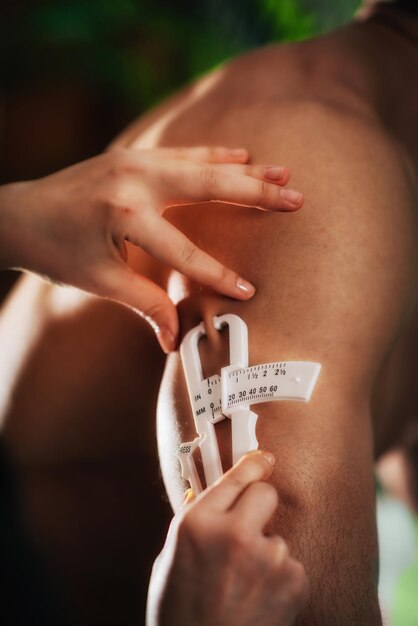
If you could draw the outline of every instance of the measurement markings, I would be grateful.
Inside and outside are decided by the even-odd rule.
[[[249,404],[253,403],[251,401],[256,399],[265,398],[269,398],[274,397],[274,393],[273,392],[269,392],[267,393],[257,394],[255,395],[251,394],[250,396],[229,401],[228,400],[227,406],[229,407],[236,404]]]

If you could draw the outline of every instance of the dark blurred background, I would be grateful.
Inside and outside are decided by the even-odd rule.
[[[98,153],[133,119],[181,86],[232,56],[250,48],[276,41],[303,39],[328,30],[350,19],[360,0],[158,0],[11,0],[2,7],[0,31],[1,66],[1,134],[0,183],[39,177]],[[106,590],[98,584],[97,590],[79,588],[80,597],[89,595],[90,605],[85,597],[86,610],[78,625],[93,626],[103,624],[108,612],[108,623],[113,623],[109,597],[115,590]],[[138,623],[144,601],[135,587],[130,595],[132,602],[119,613],[119,624]],[[18,274],[4,271],[0,273],[0,304]],[[102,611],[97,611],[93,604],[101,604]]]
[[[14,0],[3,7],[0,40],[2,59],[2,133],[1,180],[6,181],[43,175],[100,151],[125,124],[181,85],[241,51],[270,42],[304,38],[322,32],[350,18],[359,0],[198,0],[43,0]]]
[[[358,0],[193,0],[15,0],[3,4],[0,36],[2,101],[1,118],[0,183],[41,176],[98,153],[127,123],[180,86],[241,51],[270,42],[300,39],[325,31],[349,19],[359,4]],[[14,277],[11,272],[0,274],[0,301]]]

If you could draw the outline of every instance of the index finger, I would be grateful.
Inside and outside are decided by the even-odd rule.
[[[249,158],[249,152],[244,148],[230,148],[223,146],[198,146],[194,147],[185,147],[167,148],[163,147],[153,148],[142,152],[142,154],[159,162],[164,159],[213,163],[237,163],[242,164],[247,162]]]
[[[219,293],[242,300],[246,300],[254,295],[255,287],[232,270],[226,267],[198,247],[179,230],[169,222],[155,213],[150,212],[146,220],[131,222],[129,233],[125,238],[135,245],[139,246],[149,254],[171,267],[181,272],[190,278],[212,288]]]
[[[274,456],[270,453],[265,451],[257,450],[247,454],[233,467],[212,486],[205,491],[199,498],[200,502],[214,511],[225,512],[230,509],[242,493],[246,490],[248,486],[258,481],[265,480],[271,475],[275,461]]]
[[[282,211],[296,211],[302,206],[303,200],[302,194],[294,190],[282,188],[273,182],[265,178],[261,179],[246,175],[244,171],[231,171],[230,165],[210,164],[200,164],[193,162],[183,162],[181,166],[175,161],[161,162],[159,171],[160,179],[159,192],[166,206],[184,205],[189,203],[196,204],[208,201],[215,201],[235,204],[248,207],[254,207],[265,210]]]

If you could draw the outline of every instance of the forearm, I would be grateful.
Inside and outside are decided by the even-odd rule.
[[[19,191],[25,183],[13,183],[0,186],[0,269],[5,269],[19,266],[20,262],[19,255],[19,214],[20,208],[18,204]]]

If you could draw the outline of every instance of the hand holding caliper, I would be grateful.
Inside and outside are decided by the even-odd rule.
[[[291,626],[302,607],[307,596],[307,579],[302,565],[290,556],[285,540],[278,536],[266,536],[263,529],[277,507],[277,494],[274,488],[266,482],[273,472],[274,458],[270,453],[258,451],[245,457],[215,484],[183,508],[175,517],[170,528],[166,545],[154,566],[148,595],[147,626],[183,626],[187,625],[212,626],[250,626],[255,623],[264,626]]]

